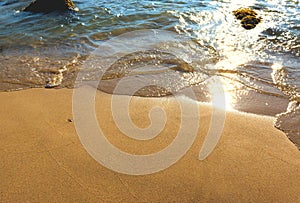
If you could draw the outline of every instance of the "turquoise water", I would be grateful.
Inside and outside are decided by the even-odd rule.
[[[108,40],[115,36],[131,31],[143,29],[160,29],[172,31],[196,39],[199,43],[213,47],[218,53],[221,58],[228,58],[229,53],[238,54],[247,53],[248,60],[283,64],[289,67],[291,72],[298,77],[300,49],[299,45],[300,39],[300,10],[299,1],[238,1],[114,1],[74,1],[80,12],[36,14],[21,11],[31,2],[27,0],[20,1],[6,0],[0,2],[0,52],[2,56],[1,61],[9,66],[12,64],[16,71],[28,71],[23,67],[16,67],[20,63],[28,62],[31,68],[35,66],[34,57],[39,59],[40,64],[46,65],[48,69],[57,68],[61,63],[65,64],[75,57],[86,56],[104,41]],[[251,7],[264,19],[255,29],[248,31],[242,29],[239,23],[232,15],[232,11],[241,7]],[[263,75],[261,70],[270,68],[263,65],[250,73],[255,77],[269,75],[268,70]],[[23,62],[19,62],[12,59],[8,60],[3,56],[21,56]],[[32,83],[43,84],[32,79]],[[2,77],[6,74],[1,67]],[[49,68],[49,61],[54,64]],[[35,68],[40,69],[41,65]],[[19,78],[22,85],[22,78]],[[43,70],[39,72],[48,72]]]
[[[286,115],[278,115],[276,126],[288,133],[299,136],[300,68],[300,6],[297,0],[284,0],[214,1],[210,0],[202,1],[187,0],[137,1],[130,0],[126,1],[74,1],[80,12],[37,14],[21,11],[30,1],[1,0],[0,5],[0,90],[5,91],[36,87],[72,87],[78,71],[83,67],[84,61],[91,57],[97,48],[117,36],[139,30],[158,29],[172,32],[184,38],[196,43],[198,47],[188,51],[187,59],[194,59],[186,63],[195,64],[197,71],[190,73],[184,73],[180,79],[173,79],[172,75],[153,71],[150,74],[142,70],[135,74],[143,78],[155,75],[156,79],[170,81],[169,84],[177,91],[188,86],[193,87],[200,101],[209,100],[209,94],[206,90],[207,84],[207,79],[217,76],[222,77],[230,108],[260,114],[275,115],[286,111]],[[263,20],[254,30],[246,30],[242,28],[239,21],[233,16],[232,11],[242,7],[248,7],[254,9]],[[163,96],[169,94],[159,89],[152,95],[152,90],[146,89],[138,95],[142,96]],[[193,51],[201,54],[200,58],[209,61],[209,66],[197,64],[198,60],[192,55]],[[107,85],[101,89],[111,93],[117,81],[107,81]],[[120,68],[115,68],[109,73],[119,75]],[[120,51],[123,44],[117,44],[113,48]],[[169,55],[159,55],[155,57],[174,57]],[[288,122],[286,120],[294,121],[292,125]],[[132,47],[136,44],[133,38]],[[148,31],[148,39],[152,38]],[[187,47],[179,42],[184,49]],[[144,40],[148,43],[156,42]],[[121,61],[118,66],[123,66]]]

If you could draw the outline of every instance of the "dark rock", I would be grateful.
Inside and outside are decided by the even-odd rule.
[[[262,34],[270,36],[279,36],[285,34],[285,31],[275,27],[276,28],[268,28],[262,32]]]
[[[23,10],[25,11],[34,12],[38,12],[47,13],[55,11],[61,11],[74,10],[76,11],[77,9],[74,3],[70,0],[35,0],[28,6]]]

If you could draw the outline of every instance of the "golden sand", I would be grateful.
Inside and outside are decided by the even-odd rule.
[[[282,132],[273,127],[273,118],[235,112],[227,112],[225,125],[222,136],[216,148],[208,158],[202,161],[197,158],[210,124],[211,110],[207,105],[199,105],[200,115],[200,126],[197,138],[189,151],[177,163],[163,171],[149,175],[134,176],[117,173],[104,167],[94,160],[85,150],[80,142],[75,130],[72,113],[72,90],[66,89],[56,90],[50,89],[31,89],[22,91],[0,93],[0,119],[1,123],[0,140],[0,152],[1,156],[0,173],[0,202],[158,202],[201,202],[205,201],[216,202],[223,201],[230,202],[234,201],[247,202],[300,202],[300,153]],[[122,135],[114,123],[110,112],[111,96],[100,92],[96,96],[97,118],[104,118],[99,125],[111,143],[128,153],[145,154],[154,152],[164,148],[171,142],[180,124],[179,107],[172,99],[154,99],[134,98],[131,103],[130,115],[134,123],[141,127],[147,127],[150,123],[147,112],[155,103],[163,107],[168,117],[166,127],[159,136],[148,142],[130,139]]]

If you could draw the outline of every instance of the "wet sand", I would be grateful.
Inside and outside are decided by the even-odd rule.
[[[163,171],[151,175],[133,176],[113,172],[97,163],[85,150],[80,142],[75,130],[72,112],[72,89],[31,89],[20,91],[0,93],[0,119],[1,123],[0,140],[0,153],[1,157],[0,172],[0,202],[141,202],[200,202],[204,201],[217,202],[221,201],[258,202],[300,202],[300,152],[288,139],[285,134],[273,127],[274,117],[260,116],[235,112],[227,112],[225,124],[222,136],[216,148],[208,158],[202,161],[198,159],[199,152],[210,125],[211,111],[210,107],[206,105],[199,105],[200,115],[200,126],[197,137],[191,148],[182,159],[172,166]],[[124,136],[117,128],[113,121],[110,109],[111,96],[104,93],[98,92],[96,99],[96,109],[98,120],[101,120],[100,126],[111,143],[126,152],[138,154],[146,154],[161,150],[171,142],[180,125],[180,110],[177,103],[171,99],[133,98],[130,111],[133,122],[140,127],[147,127],[150,123],[147,112],[154,104],[162,106],[168,116],[166,127],[159,136],[148,142],[133,140]],[[120,101],[126,96],[119,96]]]

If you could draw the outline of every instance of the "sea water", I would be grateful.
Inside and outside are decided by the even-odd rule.
[[[93,71],[101,70],[101,65],[97,64],[97,55],[94,56],[95,50],[117,37],[122,36],[123,42],[113,44],[110,48],[123,52],[129,47],[134,47],[137,43],[142,44],[131,33],[143,31],[143,43],[151,45],[153,49],[130,53],[126,52],[126,56],[121,56],[114,67],[109,69],[104,85],[98,89],[112,93],[120,77],[126,77],[130,71],[143,65],[143,68],[130,75],[142,80],[152,77],[157,81],[164,81],[168,88],[157,87],[145,88],[134,95],[141,96],[165,96],[178,92],[182,89],[192,87],[199,101],[209,101],[210,93],[207,89],[212,78],[216,77],[221,78],[226,95],[227,107],[247,112],[274,116],[277,115],[276,127],[286,132],[290,139],[300,144],[299,132],[300,118],[300,5],[298,0],[254,0],[240,1],[236,0],[220,1],[206,0],[202,1],[186,0],[169,0],[153,1],[149,0],[105,1],[101,0],[73,1],[80,10],[76,12],[29,13],[21,11],[32,1],[28,0],[1,0],[0,5],[0,91],[10,91],[36,87],[73,87],[78,71],[84,68],[85,61],[95,57],[95,65],[99,66],[97,70],[91,70],[91,80],[98,79],[93,77]],[[239,8],[251,8],[263,19],[253,30],[245,30],[234,16],[233,11]],[[162,33],[172,33],[164,44],[155,40],[152,35],[153,30],[167,31]],[[190,72],[175,67],[181,67],[185,62],[196,69]],[[167,44],[178,53],[185,50],[183,54],[174,55],[167,53],[170,49],[163,49]],[[155,68],[155,62],[159,62],[159,68]],[[128,94],[122,91],[117,94]]]

